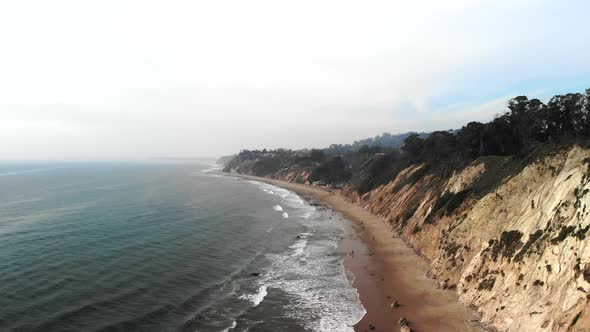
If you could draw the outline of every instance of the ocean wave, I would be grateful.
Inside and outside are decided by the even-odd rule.
[[[274,185],[258,181],[250,180],[249,182],[257,186],[265,192],[274,195],[276,195],[284,199],[288,199],[289,203],[297,203],[300,205],[304,204],[304,202],[298,195],[291,191]]]
[[[316,208],[292,191],[259,181],[249,181],[264,192],[280,198],[284,217],[293,217],[289,227],[303,227],[304,231],[299,233],[295,241],[287,245],[287,250],[281,253],[271,252],[265,254],[265,258],[270,261],[270,265],[259,282],[267,287],[280,290],[295,299],[285,306],[290,318],[302,323],[306,330],[329,332],[354,331],[353,327],[366,313],[358,297],[358,292],[350,285],[343,263],[343,258],[335,253],[342,229],[339,225],[339,221],[328,212]]]
[[[237,326],[237,322],[234,320],[231,325],[227,328],[221,331],[224,332],[228,332],[228,331],[236,328]]]
[[[292,191],[267,183],[254,180],[248,180],[249,183],[254,185],[261,189],[263,192],[280,197],[287,206],[295,210],[289,212],[294,212],[296,216],[300,217],[306,220],[311,218],[317,210],[314,206],[311,205],[296,193]],[[277,204],[272,208],[276,211],[283,211],[285,210],[283,206]],[[290,214],[284,213],[282,217],[288,218]]]
[[[264,299],[267,295],[268,294],[267,290],[267,286],[263,285],[258,288],[258,292],[254,294],[250,294],[242,295],[239,297],[244,300],[247,300],[253,303],[255,307],[259,305]]]
[[[209,164],[211,167],[204,169],[201,170],[202,173],[206,174],[218,171],[222,168],[222,166],[215,164]]]
[[[302,254],[307,244],[307,239],[303,239],[299,241],[298,241],[294,244],[289,247],[289,248],[294,250],[292,256],[298,256]]]
[[[253,180],[249,180],[248,182],[255,185],[260,188],[263,192],[280,197],[284,201],[286,205],[296,210],[298,216],[300,216],[304,219],[309,219],[317,209],[310,205],[298,195],[294,192],[274,185],[258,181]],[[284,218],[288,218],[288,216],[283,215]]]
[[[289,246],[289,251],[280,254],[270,253],[265,256],[272,262],[269,270],[263,281],[268,287],[277,288],[298,299],[287,307],[292,318],[304,323],[306,329],[315,331],[328,332],[353,331],[353,326],[364,316],[366,312],[359,300],[357,291],[350,285],[341,255],[332,255],[336,250],[338,242],[336,237],[329,236],[336,230],[333,222],[317,224],[318,221],[328,220],[337,221],[325,213],[321,213],[308,224],[314,222],[314,232],[303,232],[298,235],[294,243]]]

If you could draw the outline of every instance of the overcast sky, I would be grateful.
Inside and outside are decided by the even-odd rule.
[[[581,92],[590,86],[590,1],[509,0],[471,1],[464,0],[378,1],[273,0],[149,1],[25,1],[2,1],[0,8],[0,159],[130,159],[154,157],[208,156],[226,154],[245,148],[282,147],[322,147],[334,143],[347,143],[382,133],[457,128],[471,120],[487,121],[504,109],[507,98],[523,94],[545,100],[556,93]]]

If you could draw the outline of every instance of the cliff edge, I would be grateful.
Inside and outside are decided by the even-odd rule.
[[[421,254],[431,260],[432,277],[438,279],[441,287],[456,288],[462,302],[477,307],[483,318],[483,322],[503,331],[590,331],[590,318],[588,303],[590,287],[590,241],[587,237],[590,229],[590,150],[576,146],[520,161],[514,157],[483,157],[447,178],[429,174],[419,175],[424,165],[413,165],[404,170],[392,181],[361,195],[350,185],[342,192],[349,199],[385,219]]]

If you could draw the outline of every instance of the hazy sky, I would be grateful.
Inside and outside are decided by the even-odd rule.
[[[509,0],[471,1],[464,0],[400,1],[251,0],[171,1],[25,1],[2,1],[0,8],[0,159],[119,159],[230,154],[244,148],[281,147],[320,147],[335,143],[345,143],[382,133],[457,128],[471,120],[487,121],[503,110],[507,98],[523,94],[544,99],[558,93],[581,92],[590,86],[590,1]]]

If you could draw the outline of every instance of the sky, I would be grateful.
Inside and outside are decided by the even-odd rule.
[[[458,128],[470,121],[490,121],[495,114],[504,112],[507,99],[521,94],[547,101],[552,95],[583,91],[590,86],[590,30],[588,26],[589,2],[585,0],[478,0],[350,1],[307,0],[123,1],[43,1],[1,1],[0,7],[0,160],[76,160],[214,156],[234,153],[242,149],[324,147],[334,143],[348,143],[385,132],[429,131]]]

